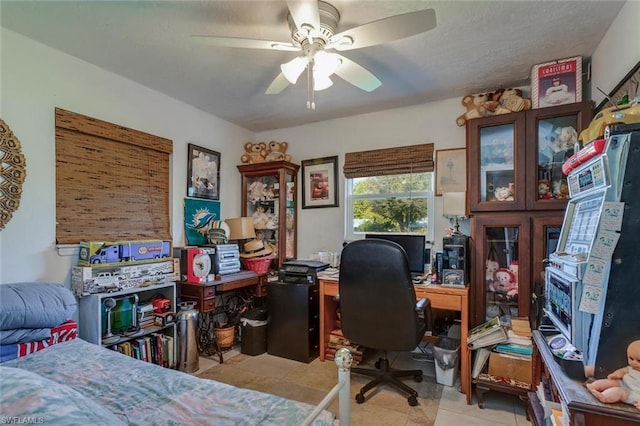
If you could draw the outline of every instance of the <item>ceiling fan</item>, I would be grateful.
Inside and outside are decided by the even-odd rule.
[[[307,70],[308,90],[307,108],[315,110],[314,91],[323,90],[334,84],[329,76],[334,74],[360,89],[370,92],[378,88],[382,83],[378,78],[362,66],[340,54],[329,50],[344,51],[362,48],[394,41],[431,30],[436,26],[435,10],[429,9],[388,17],[336,33],[340,18],[339,12],[333,5],[321,0],[287,0],[288,10],[287,19],[291,33],[291,41],[287,42],[207,35],[193,35],[192,38],[211,44],[226,47],[276,50],[300,52],[297,56],[290,61],[281,65],[281,73],[275,78],[267,89],[265,94],[278,94],[290,84],[295,84],[305,69]]]

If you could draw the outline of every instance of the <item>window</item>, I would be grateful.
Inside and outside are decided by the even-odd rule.
[[[433,232],[430,226],[432,213],[433,193],[432,186],[433,172],[405,174],[347,179],[347,239],[359,238],[359,234],[370,232],[417,233],[426,235],[427,240],[432,240]]]
[[[433,240],[433,231],[430,226],[433,222],[433,149],[433,144],[425,144],[411,146],[346,154],[344,172],[346,178],[346,239],[360,238],[366,232],[417,233],[425,235],[428,240]]]

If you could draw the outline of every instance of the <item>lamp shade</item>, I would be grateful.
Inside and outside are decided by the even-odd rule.
[[[231,218],[225,220],[230,229],[229,240],[239,240],[255,238],[255,231],[252,217],[241,217],[239,218]]]
[[[448,217],[466,217],[466,192],[444,192],[443,195],[443,216]]]
[[[308,63],[308,59],[302,56],[298,56],[290,61],[281,65],[282,72],[285,77],[291,84],[296,84],[297,80],[306,67]]]

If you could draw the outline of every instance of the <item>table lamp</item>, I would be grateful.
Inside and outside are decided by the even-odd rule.
[[[458,221],[461,219],[466,219],[466,192],[445,192],[443,195],[443,216],[453,220],[453,231],[454,235],[460,235]]]

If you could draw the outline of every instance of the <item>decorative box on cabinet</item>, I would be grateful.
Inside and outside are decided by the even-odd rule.
[[[476,119],[467,121],[467,134],[469,210],[473,212],[539,210],[563,210],[566,206],[566,176],[562,174],[561,165],[574,152],[577,135],[588,125],[591,118],[591,102],[577,103]]]
[[[174,346],[173,360],[175,360],[175,350],[177,345],[176,336],[176,326],[175,321],[165,325],[153,325],[140,328],[136,333],[123,333],[116,335],[119,336],[108,341],[103,341],[107,324],[105,299],[113,299],[117,302],[125,298],[137,298],[138,306],[155,298],[159,297],[170,301],[170,312],[176,313],[176,288],[175,283],[165,283],[151,286],[125,289],[117,292],[91,294],[79,299],[79,337],[91,343],[109,347],[142,338],[158,333],[171,337],[174,341]],[[115,314],[112,318],[112,327],[115,327]],[[137,315],[137,312],[128,311],[128,315]]]
[[[253,218],[256,235],[259,235],[275,249],[273,265],[274,269],[279,269],[286,260],[296,259],[297,253],[297,174],[299,165],[284,161],[274,161],[261,163],[238,165],[238,169],[242,176],[242,216],[248,216]]]

